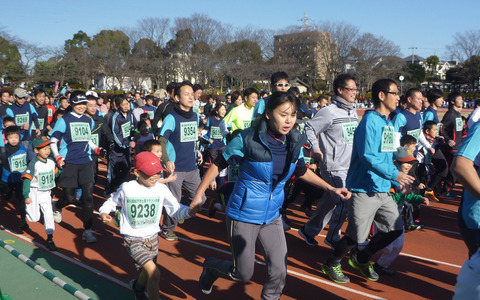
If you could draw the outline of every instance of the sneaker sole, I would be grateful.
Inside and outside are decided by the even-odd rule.
[[[305,234],[303,233],[301,229],[299,230],[298,231],[299,235],[303,238],[306,244],[310,246],[318,246],[318,242],[317,242],[314,244],[313,244],[309,242],[308,241]]]
[[[211,293],[213,289],[213,283],[209,290],[203,289],[200,282],[202,281],[202,277],[205,275],[206,277],[206,272],[205,268],[204,268],[199,279],[199,286],[202,292],[203,293],[207,295]]]
[[[365,278],[371,281],[378,281],[379,278],[373,278],[366,276],[362,269],[355,264],[350,258],[348,261],[348,262],[350,266],[359,271],[360,271],[361,275]]]
[[[321,268],[323,273],[328,276],[328,278],[332,281],[336,283],[343,284],[349,283],[350,282],[349,278],[348,281],[340,281],[336,280],[325,270],[323,264]]]

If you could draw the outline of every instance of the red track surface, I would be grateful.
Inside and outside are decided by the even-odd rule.
[[[352,282],[346,285],[335,284],[327,279],[319,268],[331,252],[323,243],[323,236],[316,237],[320,245],[315,247],[307,246],[296,230],[292,229],[286,233],[289,252],[287,281],[282,299],[344,299],[373,298],[400,299],[451,299],[459,268],[467,257],[467,250],[458,232],[456,217],[459,199],[441,199],[441,203],[432,203],[430,207],[422,208],[421,218],[427,224],[427,228],[406,234],[404,250],[391,267],[398,272],[395,277],[382,276],[378,282],[368,281],[359,276],[348,264],[346,259],[343,260],[344,271]],[[158,263],[162,275],[160,289],[163,299],[259,299],[265,276],[265,266],[257,264],[252,281],[246,284],[236,283],[221,279],[216,282],[211,295],[203,295],[198,288],[198,280],[205,256],[214,256],[226,259],[230,258],[223,216],[217,213],[216,218],[210,220],[203,211],[195,218],[187,220],[175,230],[181,240],[174,242],[169,242],[160,238]],[[126,288],[126,283],[138,275],[118,233],[118,227],[104,225],[98,218],[94,223],[99,243],[87,245],[81,238],[82,228],[80,209],[70,207],[64,210],[62,223],[57,225],[54,238],[61,253],[85,265],[98,270],[119,280],[119,289],[125,289],[126,297],[133,297]],[[296,203],[291,205],[289,213],[293,228],[299,228],[308,220],[298,207],[303,199],[298,199]],[[4,209],[0,209],[1,223],[6,227],[13,230],[18,222],[11,206],[7,205]],[[35,222],[25,236],[43,244],[45,236],[43,225]],[[102,194],[104,178],[100,178],[96,188],[95,208],[98,209],[105,198],[97,196]],[[257,246],[258,260],[262,262],[261,247]],[[455,193],[461,194],[458,188]]]

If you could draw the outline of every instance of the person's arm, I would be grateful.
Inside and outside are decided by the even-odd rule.
[[[477,199],[480,199],[480,179],[475,168],[473,161],[463,156],[457,155],[454,159],[452,163],[451,168],[452,173],[455,177],[463,186],[467,190]]]
[[[336,188],[332,186],[326,182],[314,173],[314,172],[307,168],[304,174],[300,176],[297,177],[297,178],[321,189],[323,189],[336,194],[343,199],[349,199],[351,196],[351,192],[344,188]]]
[[[332,121],[331,115],[327,115],[331,112],[327,109],[319,111],[314,117],[314,118],[306,122],[305,127],[305,133],[309,142],[312,146],[314,153],[316,150],[320,150],[317,137],[326,130],[331,125]]]
[[[219,168],[214,162],[209,168],[205,174],[196,192],[192,202],[191,201],[190,208],[193,209],[197,209],[197,210],[201,207],[203,200],[202,202],[202,197],[212,181],[219,175]]]

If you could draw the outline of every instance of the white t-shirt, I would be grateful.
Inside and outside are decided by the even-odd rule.
[[[160,231],[159,223],[163,207],[168,215],[180,219],[186,219],[191,217],[188,213],[189,207],[178,203],[177,199],[175,198],[165,184],[159,183],[152,187],[146,187],[139,184],[136,179],[122,184],[115,194],[108,199],[99,209],[99,213],[109,213],[115,211],[117,206],[121,206],[120,234],[136,237],[148,237]]]

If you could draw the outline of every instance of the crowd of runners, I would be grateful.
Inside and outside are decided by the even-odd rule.
[[[272,73],[269,91],[259,91],[251,87],[224,95],[203,95],[203,87],[186,81],[169,83],[164,99],[136,92],[108,97],[93,91],[70,91],[57,95],[50,95],[40,88],[29,92],[21,88],[1,90],[0,116],[3,138],[0,143],[1,170],[1,199],[15,204],[19,218],[18,229],[25,230],[43,217],[47,248],[53,252],[62,247],[62,240],[54,239],[55,223],[62,223],[62,208],[72,204],[82,207],[83,239],[88,244],[102,239],[92,228],[94,216],[93,192],[100,163],[107,165],[107,181],[104,191],[105,200],[99,210],[102,221],[107,224],[114,220],[136,267],[141,271],[138,278],[131,281],[130,286],[137,299],[158,299],[160,277],[157,262],[159,236],[167,241],[177,241],[176,226],[197,213],[205,203],[210,217],[223,210],[232,254],[231,262],[207,256],[198,282],[203,293],[210,294],[218,277],[246,283],[253,276],[256,241],[260,241],[264,251],[268,275],[261,294],[261,299],[280,299],[287,274],[287,244],[284,231],[290,230],[287,207],[303,192],[303,209],[310,220],[298,230],[307,245],[316,246],[319,233],[328,225],[328,233],[323,242],[333,250],[322,266],[323,273],[334,282],[343,284],[351,281],[342,272],[342,258],[348,255],[348,263],[368,280],[377,281],[380,276],[394,276],[396,271],[389,267],[402,250],[406,232],[422,228],[421,207],[439,199],[435,196],[456,197],[452,192],[456,178],[465,188],[458,214],[461,234],[467,246],[471,266],[462,270],[463,279],[457,284],[458,296],[472,295],[475,283],[468,274],[478,263],[480,216],[480,180],[478,176],[479,130],[480,107],[466,118],[460,114],[465,105],[461,94],[454,92],[447,95],[437,88],[424,91],[412,87],[402,96],[396,83],[389,79],[377,80],[372,87],[371,107],[360,119],[357,113],[357,88],[354,75],[341,74],[333,81],[333,95],[311,99],[290,85],[288,73]],[[448,103],[448,110],[441,118],[438,109]],[[370,259],[377,253],[382,253],[373,264]],[[209,188],[213,197],[206,198],[205,193]],[[348,224],[343,235],[341,229],[347,219]]]

